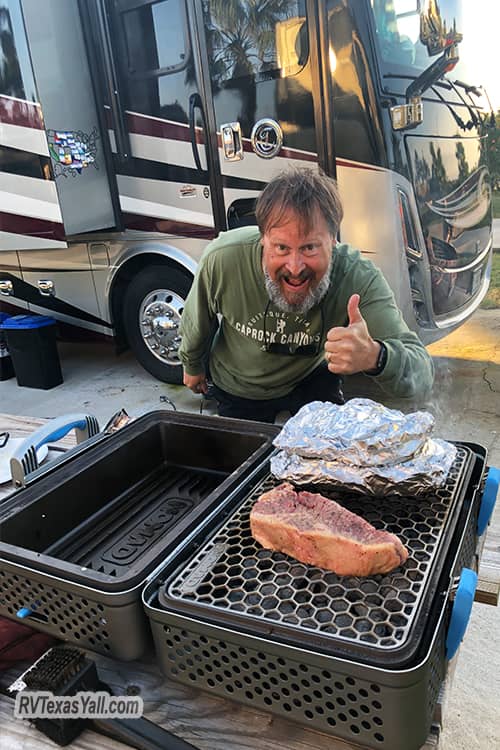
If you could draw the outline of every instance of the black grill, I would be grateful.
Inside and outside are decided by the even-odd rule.
[[[168,412],[151,412],[97,443],[7,500],[0,510],[0,614],[15,618],[20,610],[28,614],[25,622],[40,630],[91,649],[123,659],[137,659],[145,649],[148,629],[140,598],[146,579],[210,514],[216,512],[247,477],[258,470],[272,450],[272,439],[278,430],[274,427],[225,419]]]
[[[409,562],[392,573],[364,578],[346,578],[296,562],[281,554],[262,550],[250,537],[248,517],[252,503],[275,483],[269,475],[254,489],[245,486],[225,509],[226,519],[209,520],[146,587],[143,596],[161,668],[168,677],[272,713],[365,747],[387,750],[418,750],[427,738],[446,665],[446,640],[451,610],[450,590],[464,566],[474,566],[480,487],[485,466],[485,451],[479,446],[461,444],[446,487],[429,497],[369,499],[322,491],[382,529],[397,533],[410,550]]]
[[[390,573],[366,578],[341,576],[299,562],[280,553],[264,549],[251,537],[249,519],[250,510],[260,495],[279,483],[269,476],[244,500],[234,514],[169,581],[160,594],[160,601],[165,607],[223,624],[234,622],[249,632],[266,634],[272,631],[273,637],[328,652],[344,646],[367,661],[389,664],[411,659],[423,625],[418,618],[426,616],[426,604],[433,596],[437,580],[433,573],[447,551],[449,541],[454,530],[472,464],[470,450],[460,447],[444,487],[426,497],[390,497],[384,499],[322,491],[328,496],[365,518],[375,527],[396,534],[409,550],[408,562]],[[312,632],[316,638],[311,645]]]

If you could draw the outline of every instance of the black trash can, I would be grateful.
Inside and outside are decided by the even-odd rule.
[[[19,315],[6,319],[1,327],[6,339],[18,384],[22,386],[43,389],[49,389],[58,385],[63,382],[56,342],[56,321],[48,316],[28,315]]]
[[[14,377],[14,370],[11,357],[8,348],[5,335],[1,328],[2,324],[10,317],[8,314],[0,312],[0,382]]]

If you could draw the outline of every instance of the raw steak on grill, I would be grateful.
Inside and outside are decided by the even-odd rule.
[[[250,512],[251,534],[265,548],[282,552],[302,562],[333,571],[340,575],[365,576],[389,572],[407,560],[408,552],[396,536],[385,531],[378,530],[361,517],[349,511],[334,501],[317,494],[304,491],[296,492],[291,484],[285,482],[260,496]]]

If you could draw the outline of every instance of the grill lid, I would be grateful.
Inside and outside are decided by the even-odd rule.
[[[408,562],[390,573],[366,577],[343,577],[328,571],[301,563],[281,553],[263,549],[250,535],[249,512],[260,495],[279,483],[269,473],[251,493],[243,485],[235,512],[208,537],[205,528],[203,543],[194,552],[192,544],[181,552],[182,560],[175,570],[171,567],[159,592],[160,606],[201,620],[325,653],[354,657],[369,663],[400,666],[413,657],[425,628],[445,558],[462,509],[469,502],[468,484],[474,461],[468,448],[460,446],[445,485],[427,496],[378,498],[322,490],[322,494],[329,497],[362,516],[374,526],[396,534],[409,551]]]

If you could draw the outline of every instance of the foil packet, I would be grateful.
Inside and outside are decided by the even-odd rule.
[[[342,405],[316,401],[306,405],[286,423],[273,443],[281,451],[271,458],[271,471],[277,478],[299,484],[336,484],[348,489],[376,495],[399,494],[422,494],[443,485],[456,455],[456,447],[445,441],[431,438],[434,422],[432,415],[423,411],[407,414],[387,408],[369,399],[356,398]]]

